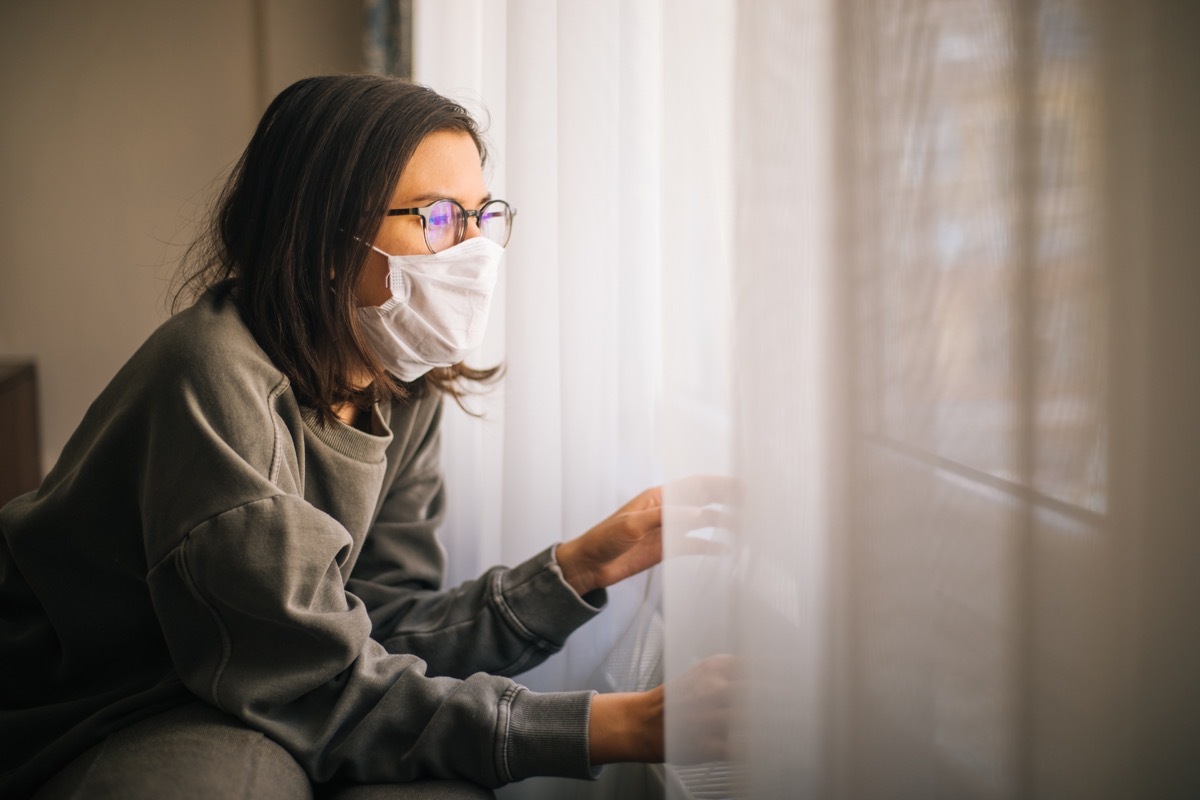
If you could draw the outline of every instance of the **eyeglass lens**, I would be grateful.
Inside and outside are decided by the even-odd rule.
[[[502,246],[506,245],[511,234],[512,214],[512,209],[506,202],[497,200],[486,204],[480,209],[478,219],[479,227],[482,235]]]
[[[439,252],[455,245],[460,240],[464,226],[465,217],[463,209],[458,204],[448,200],[442,200],[433,204],[429,209],[425,229],[425,237],[428,245],[433,252]]]
[[[453,200],[439,200],[430,206],[426,217],[425,234],[426,241],[432,252],[440,252],[459,243],[465,234],[467,214],[463,207]],[[484,205],[477,213],[477,220],[481,234],[502,246],[506,245],[511,231],[512,211],[505,201],[495,200]]]

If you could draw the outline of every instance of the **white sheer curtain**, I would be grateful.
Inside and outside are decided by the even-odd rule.
[[[445,432],[445,459],[452,504],[443,535],[451,560],[451,580],[475,575],[493,563],[515,563],[557,540],[579,534],[661,479],[657,406],[661,393],[661,251],[664,245],[659,184],[660,136],[661,13],[657,4],[560,4],[543,2],[414,3],[414,78],[464,102],[486,121],[492,152],[489,181],[493,194],[510,200],[519,212],[480,364],[506,363],[507,373],[501,389],[474,401],[484,420],[451,413]],[[645,687],[662,679],[656,650],[642,668],[631,669],[630,653],[658,607],[655,576],[649,573],[611,591],[608,609],[570,642],[566,650],[521,679],[532,688],[550,690],[588,686],[607,691]],[[507,797],[565,797],[579,792],[620,796],[632,779],[612,769],[599,786],[538,779],[503,791]]]
[[[494,195],[509,198],[519,212],[480,364],[506,363],[507,375],[500,389],[473,402],[483,421],[452,413],[446,429],[446,462],[453,500],[445,532],[456,578],[473,575],[495,561],[515,562],[554,541],[581,533],[659,477],[654,411],[660,383],[659,216],[656,181],[658,139],[643,134],[657,124],[655,86],[639,87],[641,75],[657,72],[656,17],[634,2],[624,17],[608,3],[558,10],[553,2],[418,4],[414,5],[414,78],[462,101],[486,122],[492,153],[488,180]],[[573,683],[587,680],[607,650],[591,641],[611,642],[644,594],[643,587],[625,587],[611,599],[615,613],[601,615],[573,659],[558,659]]]
[[[734,463],[747,488],[730,552],[701,564],[667,563],[668,679],[705,652],[734,651],[742,663],[732,760],[672,771],[672,796],[897,798],[1200,797],[1200,624],[1200,509],[1193,483],[1200,460],[1200,243],[1195,222],[1200,205],[1199,13],[1196,4],[1030,0],[809,1],[739,3],[735,91],[737,242],[733,263]],[[672,726],[668,744],[684,752],[694,731]],[[706,625],[679,625],[687,608],[702,609]]]
[[[581,533],[648,485],[703,465],[708,472],[728,470],[728,306],[722,294],[735,209],[731,203],[732,2],[648,2],[558,3],[551,0],[433,3],[414,2],[413,77],[465,103],[489,123],[491,191],[519,209],[481,364],[505,362],[508,372],[501,389],[474,401],[484,420],[453,413],[447,423],[444,450],[452,505],[443,536],[451,558],[451,581],[476,574],[494,562],[513,563],[555,540]],[[539,690],[591,686],[606,691],[645,688],[662,679],[662,637],[657,571],[610,590],[610,607],[572,640],[564,653],[521,679]],[[505,797],[638,797],[662,792],[662,776],[637,767],[613,767],[598,784],[534,780],[502,791]],[[687,453],[663,447],[701,424],[707,438],[690,440]]]
[[[1189,797],[1200,784],[1200,507],[1200,379],[1200,188],[1197,6],[1182,3],[1069,0],[727,0],[416,2],[415,77],[487,111],[494,150],[492,189],[520,208],[502,293],[480,363],[507,362],[505,386],[482,400],[483,422],[455,415],[446,432],[453,509],[445,534],[457,578],[524,557],[553,539],[578,534],[645,485],[698,472],[735,473],[746,491],[731,528],[698,534],[728,545],[722,556],[685,556],[678,516],[667,513],[671,557],[660,574],[615,591],[611,609],[579,633],[568,650],[528,678],[534,687],[636,688],[722,651],[740,657],[733,752],[727,762],[609,771],[599,786],[531,782],[504,790],[504,797]],[[670,709],[667,750],[674,757],[690,749],[682,710]]]

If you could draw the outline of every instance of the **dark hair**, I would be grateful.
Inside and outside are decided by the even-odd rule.
[[[333,407],[349,402],[363,408],[382,398],[406,399],[432,387],[448,393],[461,403],[467,381],[486,382],[498,378],[500,367],[478,370],[460,364],[433,371],[408,385],[389,374],[367,344],[357,322],[355,289],[370,250],[361,243],[374,241],[399,177],[420,142],[431,133],[449,130],[470,134],[484,163],[487,151],[477,124],[463,107],[429,89],[400,79],[371,75],[309,77],[292,84],[273,100],[223,188],[206,227],[185,253],[183,281],[175,296],[176,308],[185,292],[194,297],[220,282],[232,281],[243,319],[263,350],[290,381],[299,403],[315,408],[326,423],[334,421]],[[369,389],[358,390],[352,382],[352,375],[371,377]]]

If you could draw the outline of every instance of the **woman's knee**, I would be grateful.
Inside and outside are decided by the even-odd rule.
[[[40,790],[36,800],[57,800],[70,797],[107,798],[131,800],[168,797],[179,798],[246,797],[294,800],[312,797],[311,785],[302,767],[280,745],[228,715],[198,701],[143,720],[113,734],[68,765]]]
[[[469,782],[448,780],[430,780],[404,784],[357,785],[348,783],[318,787],[317,796],[320,800],[495,800],[495,794],[489,789]]]

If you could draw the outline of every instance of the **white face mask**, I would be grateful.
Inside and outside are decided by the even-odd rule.
[[[393,296],[381,306],[360,308],[358,312],[368,340],[387,369],[403,381],[413,381],[433,368],[452,366],[482,344],[503,247],[480,235],[438,253],[409,256],[391,255],[371,246],[387,257],[389,266],[388,284]]]

